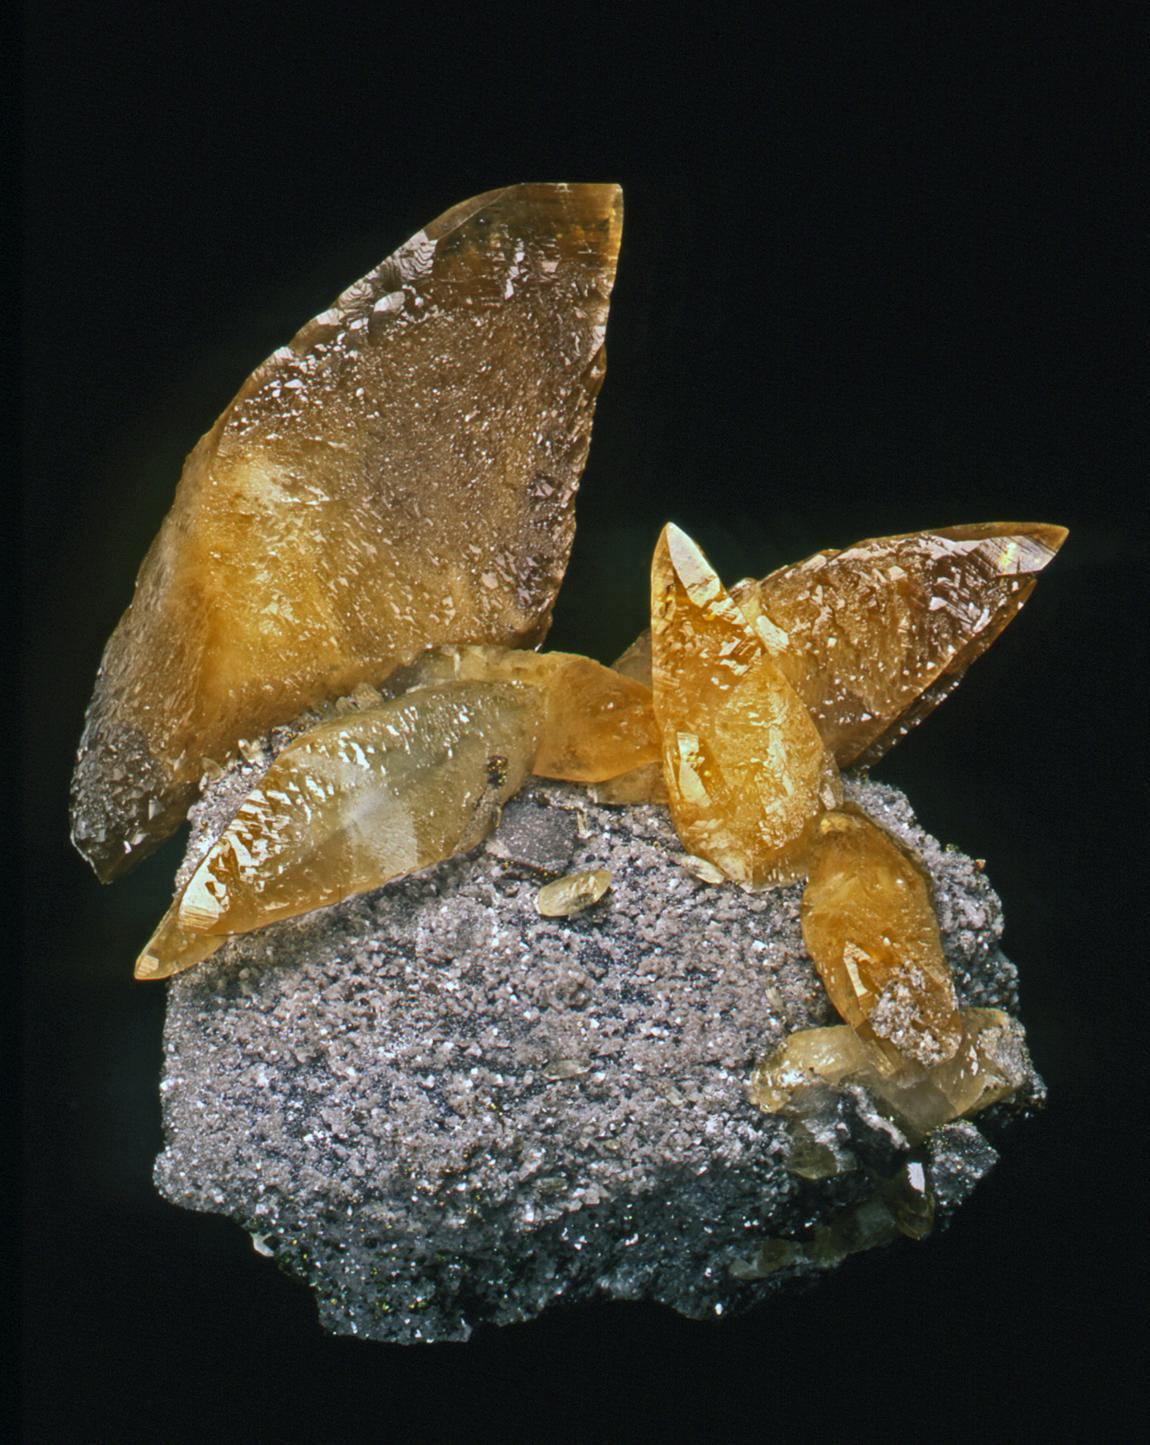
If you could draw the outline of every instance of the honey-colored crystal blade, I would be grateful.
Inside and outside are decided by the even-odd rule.
[[[178,910],[179,927],[211,935],[243,933],[365,892],[475,846],[493,826],[503,802],[521,786],[531,767],[541,728],[541,705],[537,690],[508,682],[456,682],[417,691],[379,707],[332,719],[304,732],[279,755],[199,865],[185,889]]]
[[[581,783],[599,783],[657,763],[660,750],[650,688],[584,656],[560,652],[539,652],[475,645],[453,646],[432,650],[395,675],[394,682],[410,687],[454,680],[488,681],[507,680],[538,688],[544,701],[543,731],[532,771],[540,776]]]
[[[105,882],[121,874],[171,832],[186,812],[204,756],[223,759],[237,744],[367,680],[376,681],[425,647],[444,642],[535,643],[544,635],[574,535],[574,494],[587,453],[595,399],[604,374],[603,340],[621,230],[621,192],[613,185],[528,184],[489,192],[449,211],[349,289],[257,370],[187,460],[174,503],[140,570],[133,599],[106,647],[81,743],[73,789],[73,840]]]
[[[179,921],[180,898],[176,898],[136,960],[134,978],[143,981],[158,981],[172,976],[189,968],[211,956],[226,943],[226,938],[184,928]]]
[[[698,547],[678,527],[667,526],[659,539],[652,564],[652,638],[654,710],[662,735],[664,777],[676,830],[686,850],[711,862],[732,879],[754,886],[790,881],[800,874],[821,812],[841,797],[837,770],[801,700],[746,623]]]
[[[1037,574],[1051,561],[1067,536],[1065,528],[1041,523],[986,523],[866,540],[838,552],[822,552],[772,574],[759,583],[738,583],[730,592],[805,702],[840,765],[874,761],[945,698],[972,663],[999,636],[1030,596]]]
[[[1053,559],[1066,537],[1066,528],[1044,523],[986,523],[872,539],[840,551],[825,551],[779,569],[761,581],[745,580],[731,587],[730,595],[806,705],[839,766],[873,762],[934,709],[1017,614],[1032,591],[1037,574]],[[613,665],[618,671],[641,682],[650,682],[651,635],[645,631]]]
[[[953,982],[943,949],[928,877],[917,859],[853,805],[847,805],[822,817],[809,855],[809,876],[801,906],[803,940],[836,1010],[862,1039],[873,1042],[896,1070],[905,1059],[931,1066],[954,1056],[962,1037]]]

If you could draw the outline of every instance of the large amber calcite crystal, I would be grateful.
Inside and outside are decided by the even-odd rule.
[[[282,751],[191,876],[178,905],[178,930],[212,935],[242,933],[337,902],[475,847],[495,822],[502,804],[525,782],[538,744],[542,711],[537,690],[509,682],[458,682],[422,689],[387,704],[315,726]]]
[[[187,460],[175,501],[141,568],[133,600],[106,648],[83,735],[73,789],[73,838],[104,881],[117,877],[170,833],[184,815],[206,757],[216,759],[317,702],[379,679],[426,647],[445,642],[532,644],[543,636],[573,540],[573,498],[588,449],[594,401],[604,374],[604,332],[620,237],[621,193],[615,185],[538,185],[492,191],[447,211],[356,284],[257,369]]]
[[[1029,598],[1038,575],[1065,541],[1066,529],[1052,524],[1007,522],[967,525],[866,540],[842,550],[826,550],[775,571],[761,581],[745,580],[732,586],[729,595],[807,707],[839,766],[875,761],[949,694],[974,660],[992,644]],[[646,683],[651,678],[651,637],[644,632],[613,665],[625,675]]]
[[[652,566],[652,668],[654,708],[661,733],[663,773],[676,830],[687,851],[716,865],[729,878],[754,887],[790,881],[801,874],[821,813],[841,798],[838,772],[801,700],[731,600],[698,547],[678,527],[666,526],[658,542]]]
[[[849,804],[821,817],[809,856],[809,877],[801,905],[802,937],[834,1007],[860,1038],[873,1044],[892,1072],[902,1068],[907,1060],[930,1067],[954,1056],[962,1037],[952,974],[944,953],[927,874],[917,859],[858,809]]]
[[[874,761],[952,692],[971,663],[991,645],[1028,599],[1038,574],[1056,554],[1067,534],[1064,528],[1047,524],[1006,522],[970,525],[867,540],[840,551],[820,552],[757,583],[745,582],[732,587],[732,597],[778,660],[780,667],[806,704],[839,765]]]

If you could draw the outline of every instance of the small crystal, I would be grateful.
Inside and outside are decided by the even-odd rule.
[[[804,942],[836,1010],[865,1040],[873,1041],[896,1069],[905,1058],[930,1066],[954,1055],[962,1038],[951,971],[944,954],[927,875],[912,854],[855,807],[848,805],[821,818],[810,854],[810,876],[802,899],[801,918]]]
[[[608,870],[598,869],[573,873],[545,885],[539,891],[535,902],[540,915],[550,918],[566,917],[579,913],[602,899],[612,884],[612,873]]]

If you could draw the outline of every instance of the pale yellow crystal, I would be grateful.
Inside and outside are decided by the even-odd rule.
[[[801,701],[730,599],[699,548],[678,527],[667,526],[658,541],[652,567],[652,640],[654,709],[662,735],[663,771],[675,827],[686,850],[715,864],[727,877],[754,886],[790,881],[801,873],[819,815],[841,797],[837,770]]]
[[[198,866],[184,892],[177,915],[180,928],[214,934],[241,933],[336,902],[445,859],[476,845],[496,821],[501,804],[524,783],[538,744],[541,708],[537,690],[509,682],[457,682],[421,689],[382,706],[322,723],[300,736],[281,753]]]
[[[599,783],[659,762],[659,739],[653,713],[650,689],[585,656],[560,652],[536,652],[489,646],[451,646],[428,652],[399,675],[406,686],[422,686],[431,682],[451,680],[509,680],[539,688],[544,698],[543,728],[532,771],[539,776],[583,783]]]
[[[86,724],[73,785],[73,841],[106,882],[123,872],[173,831],[191,802],[204,755],[221,758],[313,705],[381,678],[425,647],[445,642],[535,643],[543,636],[572,543],[574,494],[588,448],[594,401],[604,373],[604,332],[620,237],[621,193],[615,185],[516,185],[477,197],[448,211],[347,291],[258,369],[189,457],[170,513],[142,565],[132,602],[107,645]]]
[[[598,869],[583,871],[568,875],[544,885],[539,891],[536,901],[537,910],[541,916],[550,918],[567,917],[582,911],[601,900],[610,888],[613,876],[609,870]]]
[[[1009,1015],[996,1009],[969,1008],[959,1011],[961,1034],[959,1046],[951,1058],[931,1068],[910,1064],[892,1075],[886,1059],[847,1025],[796,1031],[754,1069],[750,1089],[752,1101],[765,1112],[802,1115],[803,1091],[815,1082],[837,1085],[852,1083],[864,1086],[913,1132],[921,1135],[956,1118],[968,1116],[1017,1093],[1031,1075],[1021,1026]]]

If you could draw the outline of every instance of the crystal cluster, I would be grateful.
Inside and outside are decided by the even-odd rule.
[[[611,668],[576,654],[538,652],[572,544],[574,499],[604,368],[604,333],[620,238],[621,193],[611,185],[522,185],[488,193],[447,212],[344,294],[255,372],[188,460],[172,508],[142,566],[133,600],[106,648],[81,743],[73,791],[73,838],[101,877],[111,880],[160,842],[185,814],[200,778],[274,728],[291,733],[203,853],[136,963],[138,978],[162,979],[204,961],[227,940],[380,888],[477,847],[531,774],[585,787],[597,804],[665,803],[693,878],[754,891],[804,880],[801,936],[842,1025],[791,1032],[755,1069],[752,1102],[791,1121],[793,1169],[813,1175],[838,1167],[824,1127],[829,1097],[859,1085],[914,1139],[1012,1094],[1028,1074],[1019,1026],[998,1009],[960,1008],[922,861],[845,796],[840,768],[873,761],[932,710],[1017,613],[1066,534],[1046,523],[988,523],[870,539],[726,588],[694,540],[670,523],[658,538],[651,569],[651,626]],[[892,1195],[890,1179],[818,1248],[845,1252],[882,1217],[911,1234],[927,1214],[909,1176]],[[535,899],[540,917],[561,920],[597,908],[613,884],[601,867],[547,880]]]

